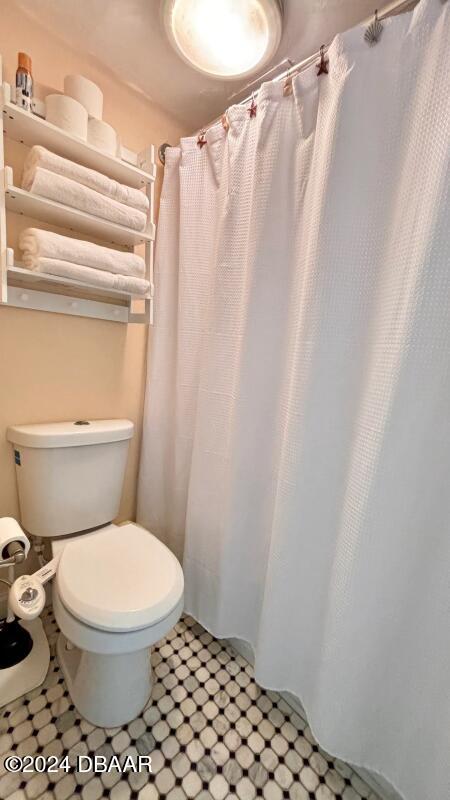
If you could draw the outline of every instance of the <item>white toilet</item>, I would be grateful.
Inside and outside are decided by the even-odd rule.
[[[75,706],[88,721],[103,728],[119,726],[135,718],[147,703],[151,693],[150,647],[167,634],[182,614],[184,581],[180,564],[168,548],[146,530],[133,523],[118,526],[111,523],[118,513],[129,443],[133,433],[133,424],[127,420],[82,421],[24,425],[9,428],[7,438],[13,443],[22,525],[27,532],[37,537],[51,537],[53,554],[60,557],[53,585],[53,607],[61,631],[57,646],[58,658]]]

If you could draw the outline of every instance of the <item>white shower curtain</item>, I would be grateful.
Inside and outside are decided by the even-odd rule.
[[[256,98],[256,114],[241,106],[229,109],[229,133],[219,124],[207,133],[207,144],[199,148],[196,136],[167,151],[157,250],[157,315],[150,357],[137,518],[183,558],[187,610],[217,636],[236,636],[253,644],[257,678],[263,686],[293,691],[300,699],[319,742],[331,753],[383,774],[408,800],[448,800],[450,794],[450,226],[448,197],[450,138],[450,2],[422,0],[413,12],[387,20],[379,43],[369,47],[360,28],[338,36],[329,50],[329,72],[318,77],[314,68],[295,77],[292,94],[284,97],[282,83],[265,84]]]

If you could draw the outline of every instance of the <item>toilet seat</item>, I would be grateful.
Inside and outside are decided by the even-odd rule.
[[[65,544],[62,550],[56,576],[57,593],[62,604],[73,617],[91,627],[112,633],[130,632],[153,626],[170,615],[179,604],[183,594],[184,583],[182,570],[178,561],[168,548],[149,532],[134,523],[120,526],[109,525],[104,529],[79,537]]]

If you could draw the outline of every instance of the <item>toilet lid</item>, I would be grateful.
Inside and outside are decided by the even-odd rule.
[[[60,599],[69,612],[86,624],[106,630],[121,632],[140,629],[154,624],[169,615],[182,598],[184,585],[182,569],[178,561],[165,545],[149,532],[133,523],[120,526],[111,526],[91,534],[86,534],[65,545],[62,551],[57,571],[56,580]]]

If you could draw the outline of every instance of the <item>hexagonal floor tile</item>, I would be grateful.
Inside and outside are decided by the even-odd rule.
[[[161,642],[155,646],[151,658],[154,674],[152,699],[139,717],[126,725],[113,729],[98,728],[80,717],[72,702],[54,654],[58,631],[51,609],[47,609],[43,617],[52,652],[49,672],[42,686],[4,708],[0,731],[0,752],[2,756],[17,755],[69,756],[70,772],[15,774],[0,771],[0,796],[6,800],[111,800],[187,800],[256,800],[377,800],[372,791],[348,765],[329,756],[317,745],[308,725],[276,692],[263,690],[255,681],[252,666],[226,642],[216,640],[188,615],[184,616]],[[152,758],[152,773],[114,770],[96,775],[74,769],[79,755],[117,756],[122,764],[128,755],[136,760],[138,754]]]

